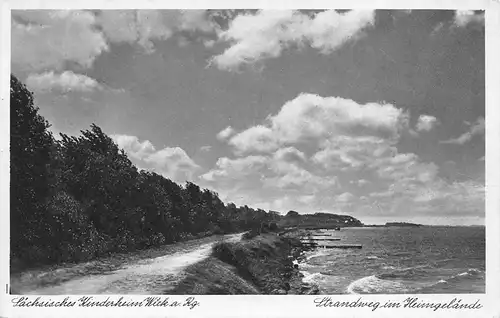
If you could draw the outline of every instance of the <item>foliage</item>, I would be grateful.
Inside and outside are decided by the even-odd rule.
[[[278,231],[278,227],[276,223],[277,222],[271,222],[269,225],[269,230],[273,232],[274,232]]]
[[[49,175],[47,167],[50,161],[50,154],[53,138],[47,131],[49,124],[43,117],[38,114],[38,108],[34,106],[32,95],[23,84],[18,81],[15,77],[11,75],[11,86],[10,90],[11,100],[10,120],[11,124],[10,157],[11,165],[10,169],[11,183],[10,195],[11,209],[11,222],[12,248],[15,254],[22,247],[30,247],[29,253],[36,257],[42,253],[32,246],[36,243],[43,244],[48,238],[44,230],[47,226],[47,221],[44,209],[44,200],[48,193],[48,183]]]
[[[259,235],[259,233],[257,231],[252,230],[248,231],[244,233],[243,232],[242,239],[247,240],[251,239]]]
[[[279,226],[284,228],[289,227],[318,228],[335,228],[342,227],[363,226],[363,223],[357,219],[351,216],[347,215],[342,215],[327,213],[322,213],[320,212],[312,214],[299,214],[294,211],[289,211],[285,217],[278,221]]]
[[[61,135],[61,140],[55,140],[48,130],[50,124],[39,114],[31,93],[15,77],[11,76],[11,247],[12,257],[23,263],[32,265],[87,260],[111,253],[141,249],[216,234],[223,234],[251,230],[259,234],[270,230],[269,222],[279,220],[279,214],[223,203],[216,193],[190,182],[182,186],[154,172],[139,171],[112,139],[94,124],[78,136]]]

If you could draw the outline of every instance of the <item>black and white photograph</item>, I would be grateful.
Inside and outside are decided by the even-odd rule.
[[[486,157],[485,10],[443,9],[324,9],[47,9],[11,10],[10,28],[10,195],[9,295],[265,295],[486,294]]]

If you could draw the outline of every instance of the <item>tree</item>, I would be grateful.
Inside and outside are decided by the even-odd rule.
[[[168,192],[168,188],[164,187],[161,181],[163,177],[155,173],[147,172],[141,172],[140,177],[140,195],[137,203],[141,210],[144,211],[142,222],[142,234],[148,236],[162,235],[166,242],[170,243],[176,241],[180,234],[182,228],[180,220],[173,215],[174,205]]]
[[[14,254],[19,253],[24,247],[43,242],[46,224],[46,218],[44,208],[44,201],[49,189],[48,183],[49,177],[48,170],[51,148],[53,144],[53,137],[47,130],[51,125],[38,113],[39,109],[34,104],[32,94],[15,76],[11,75],[10,100],[10,119],[11,125],[10,156],[11,165],[10,169],[11,183],[10,194],[11,210],[11,234],[12,250]]]
[[[134,205],[134,200],[137,196],[137,187],[136,183],[138,172],[136,168],[110,137],[103,133],[99,127],[93,124],[90,130],[82,131],[82,137],[72,137],[62,134],[61,149],[64,163],[62,178],[68,192],[85,205],[85,210],[95,227],[101,232],[112,237],[117,237],[118,233],[126,229],[127,220],[124,211]]]
[[[247,206],[239,207],[232,203],[225,205],[216,193],[190,182],[183,187],[158,174],[144,171],[139,172],[121,148],[96,125],[92,124],[89,130],[82,130],[78,137],[61,134],[62,140],[56,141],[48,130],[49,124],[38,112],[38,108],[34,106],[33,96],[15,77],[11,77],[11,250],[14,257],[30,264],[86,260],[113,252],[130,250],[169,243],[190,238],[245,230],[266,231],[269,222],[280,217],[260,209],[256,210]]]

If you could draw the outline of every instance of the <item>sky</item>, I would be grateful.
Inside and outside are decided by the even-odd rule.
[[[395,221],[457,225],[484,224],[485,208],[485,42],[484,15],[482,11],[408,10],[302,10],[171,10],[13,11],[11,25],[11,71],[33,91],[39,111],[52,125],[52,132],[75,135],[95,122],[124,149],[138,168],[155,171],[181,184],[190,181],[217,192],[224,201],[284,213],[293,210],[303,213],[328,212],[352,215],[368,225]]]

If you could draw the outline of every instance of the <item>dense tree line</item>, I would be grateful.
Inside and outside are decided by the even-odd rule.
[[[11,75],[11,189],[10,193],[11,217],[11,248],[12,258],[28,265],[87,260],[114,252],[135,250],[213,234],[221,234],[259,228],[280,217],[274,213],[223,203],[215,192],[200,187],[188,181],[184,187],[154,172],[139,171],[111,138],[95,125],[81,132],[80,136],[61,135],[62,140],[56,140],[48,129],[50,125],[38,112],[31,93],[18,79]]]

